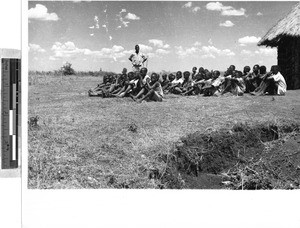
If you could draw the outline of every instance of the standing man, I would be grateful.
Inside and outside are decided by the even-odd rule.
[[[135,53],[132,54],[129,58],[129,59],[131,62],[133,66],[132,67],[133,72],[139,72],[140,70],[140,68],[147,59],[147,57],[143,54],[139,52],[139,45],[135,45]]]

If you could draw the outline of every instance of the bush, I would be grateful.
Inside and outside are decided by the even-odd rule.
[[[62,69],[63,75],[74,75],[75,73],[74,69],[71,67],[73,65],[70,63],[66,62],[61,69]]]

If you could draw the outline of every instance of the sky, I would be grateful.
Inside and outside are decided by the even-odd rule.
[[[277,62],[277,48],[258,47],[257,43],[277,21],[286,15],[297,2],[197,2],[161,2],[145,1],[141,2],[125,1],[105,2],[85,1],[30,1],[28,4],[29,70],[58,70],[66,62],[70,62],[75,71],[96,71],[101,70],[119,72],[125,67],[131,70],[131,64],[128,59],[136,44],[140,44],[141,52],[148,56],[148,60],[145,64],[150,71],[180,71],[191,70],[193,66],[223,71],[232,63],[241,71],[245,65],[253,66],[255,64],[265,65],[268,69]]]

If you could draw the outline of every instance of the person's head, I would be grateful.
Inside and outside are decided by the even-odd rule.
[[[273,74],[277,74],[280,70],[278,65],[274,65],[271,67],[271,71]]]
[[[167,78],[167,74],[163,74],[162,77],[163,80],[165,81]]]
[[[128,78],[129,80],[133,80],[135,77],[134,71],[133,73],[132,71],[128,73]]]
[[[151,82],[155,82],[159,80],[159,75],[156,73],[152,73],[151,76]]]
[[[245,66],[243,70],[244,75],[245,74],[249,73],[251,69],[250,66]]]
[[[214,78],[218,78],[220,75],[220,71],[216,70],[213,72],[213,74]]]
[[[212,78],[212,73],[209,71],[207,71],[205,75],[205,78],[206,80]]]
[[[193,67],[192,70],[193,73],[195,74],[197,71],[197,67]]]
[[[141,73],[138,71],[134,73],[135,75],[134,74],[134,79],[140,79]]]
[[[199,67],[198,73],[199,71],[199,73],[203,73],[204,72],[204,68],[203,67]]]
[[[173,81],[175,79],[175,75],[171,73],[171,74],[168,75],[168,77],[169,81]]]
[[[147,72],[147,68],[143,67],[142,67],[140,71],[140,72],[143,77],[146,76]]]
[[[122,74],[126,74],[127,73],[127,69],[125,68],[123,68],[122,73]]]
[[[140,48],[139,45],[135,45],[135,49],[136,53],[139,53]]]
[[[242,76],[242,72],[240,71],[235,71],[235,76],[234,74],[235,78],[241,78]]]
[[[115,83],[117,75],[113,74],[110,74],[109,77],[109,83]]]
[[[230,65],[229,69],[232,71],[236,70],[235,69],[235,65]]]
[[[256,63],[253,67],[253,71],[255,74],[259,73],[259,65],[257,64]]]
[[[260,74],[266,74],[266,66],[262,65],[263,66],[260,66],[259,70]]]
[[[190,73],[189,71],[186,71],[182,74],[184,75],[184,79],[187,80],[189,79]]]
[[[235,71],[235,66],[234,65],[230,65],[227,69],[224,74],[225,76],[232,75],[233,75],[233,71]]]
[[[103,77],[103,82],[104,84],[108,83],[110,79],[110,75],[109,74],[105,74]]]
[[[181,71],[177,71],[176,75],[176,79],[178,79],[182,78],[182,72]]]

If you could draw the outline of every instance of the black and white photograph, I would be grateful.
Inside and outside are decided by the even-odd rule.
[[[94,2],[72,1],[28,1],[28,189],[208,189],[243,190],[300,189],[300,136],[299,131],[300,115],[300,23],[300,2],[174,2],[132,1]]]

